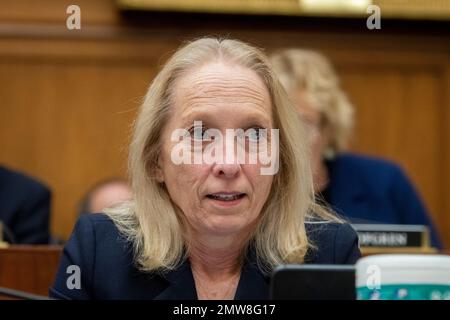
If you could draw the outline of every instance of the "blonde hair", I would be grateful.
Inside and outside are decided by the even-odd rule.
[[[353,119],[354,109],[343,90],[341,89],[339,79],[333,67],[324,55],[312,50],[298,49],[285,49],[273,54],[270,59],[274,70],[277,74],[281,82],[289,93],[300,89],[305,91],[311,105],[319,110],[325,118],[331,132],[331,138],[329,147],[335,154],[346,150],[348,140],[353,126]]]
[[[315,203],[313,186],[305,135],[295,112],[262,51],[240,41],[211,38],[203,38],[187,44],[179,49],[168,61],[153,81],[146,95],[135,123],[134,132],[129,153],[129,169],[134,195],[134,202],[108,211],[107,212],[119,229],[134,245],[135,260],[141,270],[152,272],[164,272],[175,268],[187,258],[185,232],[181,218],[177,214],[165,187],[157,181],[154,173],[161,150],[160,135],[168,117],[171,106],[171,92],[175,81],[186,73],[201,65],[214,61],[224,61],[246,67],[256,72],[266,84],[272,100],[274,127],[279,129],[280,157],[280,171],[275,175],[270,193],[261,213],[258,225],[251,239],[255,249],[259,268],[264,272],[270,272],[276,265],[289,262],[302,263],[307,251],[311,246],[305,231],[305,222],[317,216],[328,221],[340,221]]]

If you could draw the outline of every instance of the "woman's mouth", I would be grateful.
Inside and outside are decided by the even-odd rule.
[[[233,192],[220,192],[218,193],[208,194],[206,197],[212,200],[216,203],[222,206],[228,206],[226,207],[233,206],[239,204],[246,195],[245,193]]]

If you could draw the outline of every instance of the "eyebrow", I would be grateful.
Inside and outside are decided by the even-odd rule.
[[[193,121],[202,121],[203,125],[209,127],[214,127],[213,124],[220,122],[220,118],[218,119],[215,113],[204,111],[191,111],[186,114],[182,116],[182,122],[184,126],[189,126],[195,122]],[[270,117],[262,112],[258,111],[251,111],[251,113],[245,114],[237,121],[239,124],[238,128],[242,128],[253,125],[257,125],[268,128],[271,127],[273,122]]]

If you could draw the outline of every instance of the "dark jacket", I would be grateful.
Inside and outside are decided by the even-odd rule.
[[[336,211],[346,217],[353,222],[368,222],[394,224],[411,224],[424,225],[429,226],[432,244],[438,248],[442,247],[438,234],[434,225],[415,189],[401,169],[396,165],[388,161],[355,155],[344,154],[327,163],[330,181],[327,191],[326,199]]]
[[[137,270],[133,262],[133,254],[131,245],[119,233],[115,225],[107,216],[100,214],[92,214],[81,217],[77,223],[70,239],[64,249],[59,268],[54,285],[50,290],[50,297],[64,299],[197,299],[196,288],[188,260],[175,270],[162,275],[145,273]],[[316,224],[307,224],[307,233],[318,248],[307,255],[307,263],[324,264],[354,264],[360,256],[356,232],[348,224],[322,223]],[[267,299],[269,294],[269,277],[264,276],[255,265],[254,253],[250,250],[243,267],[236,294],[235,299]],[[81,277],[80,288],[76,288],[75,272],[74,265],[79,267]],[[67,286],[68,281],[72,290]]]
[[[0,220],[4,225],[4,239],[10,243],[21,244],[49,244],[49,230],[50,204],[51,194],[47,187],[33,179],[22,174],[0,167]]]

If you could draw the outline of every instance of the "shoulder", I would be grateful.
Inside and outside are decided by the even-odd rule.
[[[10,190],[10,192],[15,194],[27,192],[31,194],[50,194],[49,188],[45,184],[34,178],[30,177],[26,175],[10,169],[4,167],[0,167],[0,188],[7,190]]]
[[[375,171],[378,172],[393,173],[401,171],[400,167],[396,164],[390,161],[384,159],[373,157],[359,155],[346,153],[338,156],[332,161],[336,167],[351,168],[358,171],[366,171],[371,172]]]
[[[107,215],[101,213],[95,214],[84,214],[78,219],[71,236],[65,247],[65,251],[70,252],[75,252],[84,255],[82,261],[89,262],[93,261],[94,255],[96,259],[101,258],[111,259],[113,256],[123,254],[124,247],[128,247],[128,243],[124,237],[121,234],[115,224]]]
[[[363,184],[366,188],[373,189],[376,187],[374,191],[381,185],[386,185],[385,186],[397,183],[399,181],[403,181],[407,182],[408,180],[400,166],[390,161],[378,158],[351,154],[342,154],[329,162],[332,178],[335,182],[339,180],[338,184]]]
[[[305,226],[309,240],[313,246],[308,253],[306,261],[307,263],[330,264],[354,264],[360,256],[358,236],[355,230],[347,223],[339,223],[327,222],[318,220],[318,221],[307,222]]]
[[[72,254],[76,254],[81,256],[75,258],[80,260],[85,263],[92,260],[98,245],[120,238],[119,232],[112,220],[107,216],[103,214],[84,214],[77,221],[73,230],[70,238],[67,242],[64,249],[65,253]],[[113,250],[112,246],[108,248],[107,252]],[[105,254],[104,250],[101,254]]]
[[[86,235],[90,235],[96,238],[101,238],[113,236],[119,236],[119,232],[113,221],[106,215],[102,213],[97,213],[95,214],[84,214],[80,216],[75,226],[73,233],[76,234],[78,233]]]
[[[87,299],[95,297],[95,292],[100,288],[112,286],[113,287],[119,282],[123,280],[126,275],[130,273],[134,266],[133,261],[132,247],[128,241],[122,236],[112,220],[107,215],[101,214],[87,214],[80,217],[77,222],[70,238],[66,244],[61,258],[57,275],[53,286],[50,290],[50,295],[55,298]],[[71,274],[67,272],[71,266],[77,266],[81,274],[80,284],[81,290],[68,290],[66,283],[70,280]],[[115,278],[115,282],[110,281]]]

